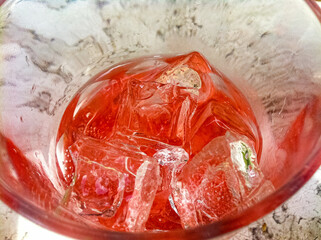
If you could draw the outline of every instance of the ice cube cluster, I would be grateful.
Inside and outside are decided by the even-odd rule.
[[[139,60],[142,62],[124,64],[102,75],[104,79],[95,79],[81,90],[67,109],[61,125],[64,131],[60,137],[59,146],[66,154],[60,166],[68,164],[72,177],[63,179],[67,189],[68,197],[67,206],[80,215],[114,230],[138,232],[149,230],[168,230],[182,228],[189,228],[219,220],[227,215],[243,210],[273,191],[273,186],[260,171],[256,151],[259,143],[255,120],[247,102],[232,84],[222,75],[210,66],[206,60],[197,52],[171,58]]]

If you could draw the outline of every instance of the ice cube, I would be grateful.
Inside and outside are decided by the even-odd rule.
[[[196,71],[192,69],[187,66],[179,64],[179,65],[172,68],[164,72],[156,81],[164,84],[168,84],[168,83],[179,86],[189,88],[186,91],[190,92],[196,95],[200,95],[198,90],[202,87],[202,83],[201,79],[199,75]]]
[[[171,148],[162,149],[156,152],[153,157],[156,159],[161,166],[173,166],[173,167],[179,163],[184,163],[188,161],[189,157],[189,156],[185,150],[181,148],[177,147],[169,147]]]
[[[188,88],[178,86],[171,84],[164,84],[156,82],[152,79],[149,81],[140,81],[135,78],[128,81],[127,93],[123,97],[122,106],[119,111],[117,122],[117,130],[127,135],[138,133],[142,134],[147,137],[151,138],[175,145],[183,145],[189,141],[189,132],[191,121],[196,105],[196,99],[192,95],[192,94],[186,91]]]
[[[151,138],[149,138],[142,134],[138,133],[136,133],[132,135],[126,135],[120,132],[117,132],[112,139],[109,140],[109,143],[119,145],[124,147],[125,148],[129,147],[131,148],[135,148],[139,151],[140,151],[151,157],[153,157],[155,153],[163,149],[170,149],[175,148],[175,146],[170,145],[158,140],[155,140]]]
[[[125,187],[125,175],[117,170],[117,169],[104,166],[95,162],[87,161],[80,159],[77,160],[76,180],[73,188],[73,192],[78,200],[79,209],[79,213],[85,215],[103,215],[109,217],[113,216],[121,203]]]
[[[274,189],[270,182],[266,180],[258,167],[255,151],[251,146],[254,145],[245,136],[228,133],[224,136],[218,137],[214,139],[208,144],[187,164],[183,168],[179,176],[174,179],[173,192],[174,202],[179,214],[183,227],[187,228],[216,221],[227,215],[240,211],[264,197]],[[267,193],[260,191],[263,186]]]
[[[174,202],[181,220],[181,225],[185,228],[195,227],[195,226],[199,225],[199,222],[196,211],[195,197],[193,193],[193,187],[189,188],[190,185],[182,182],[183,181],[177,181],[174,188],[173,193]]]
[[[161,173],[162,179],[161,190],[164,191],[170,189],[173,181],[173,178],[177,177],[183,167],[187,162],[189,158],[189,156],[185,150],[181,148],[177,147],[169,147],[171,148],[162,149],[155,153],[153,157],[158,163],[161,167]]]
[[[212,69],[210,65],[204,57],[200,54],[196,52],[194,52],[184,55],[177,56],[172,58],[168,58],[167,61],[171,66],[160,78],[162,82],[170,82],[173,84],[186,87],[186,91],[192,93],[192,96],[197,99],[197,103],[201,104],[205,103],[214,92],[213,82],[211,76],[213,74],[218,76],[218,72]]]
[[[160,174],[162,181],[155,198],[146,227],[150,229],[168,230],[180,228],[180,223],[176,208],[173,202],[169,201],[172,199],[171,194],[171,189],[173,178],[177,176],[182,168],[187,162],[189,157],[187,153],[184,149],[177,147],[169,146],[169,145],[164,148],[157,151],[153,156],[153,157],[158,163],[160,167]]]
[[[121,144],[115,141],[110,141],[95,139],[88,137],[84,136],[76,141],[73,145],[69,147],[71,153],[76,157],[80,157],[86,159],[87,161],[91,161],[99,163],[105,166],[110,166],[117,169],[122,172],[131,175],[136,175],[137,170],[144,161],[150,159],[146,154],[139,150],[139,149],[136,145]]]
[[[244,135],[248,138],[253,139],[257,139],[257,136],[254,134],[256,130],[251,121],[243,117],[237,108],[230,103],[228,97],[224,101],[220,101],[212,100],[205,104],[197,110],[192,120],[191,127],[191,143],[192,147],[191,152],[191,156],[197,153],[216,136],[221,136],[225,134],[227,130],[233,129],[233,131],[237,132],[241,135]]]
[[[115,144],[111,144],[104,141],[83,136],[72,145],[69,149],[70,154],[75,162],[76,168],[75,174],[76,178],[72,188],[73,199],[76,199],[77,212],[84,215],[101,215],[107,217],[111,217],[115,214],[123,199],[124,192],[132,192],[134,189],[135,176],[138,169],[144,161],[152,159],[135,148],[128,148]]]
[[[251,147],[241,140],[237,140],[229,143],[231,151],[231,160],[235,169],[240,176],[239,177],[243,184],[246,188],[248,190],[255,188],[259,185],[261,181],[264,177],[261,171],[259,170],[256,159],[256,155],[253,151]]]
[[[158,140],[178,146],[182,146],[190,142],[191,119],[195,111],[198,99],[198,93],[202,87],[202,80],[200,74],[204,73],[203,69],[199,70],[201,65],[207,66],[207,62],[198,54],[193,53],[178,58],[173,62],[163,69],[158,79],[152,74],[153,78],[147,79],[147,72],[143,77],[136,75],[129,76],[127,87],[127,92],[124,93],[122,103],[117,119],[117,130],[123,133],[128,134],[140,133],[147,137]],[[208,83],[210,78],[208,74]]]
[[[204,224],[218,220],[223,217],[234,212],[241,200],[240,192],[239,191],[238,180],[229,165],[225,163],[222,163],[214,167],[212,166],[207,169],[204,175],[197,194],[194,201],[196,210],[200,223]]]
[[[152,205],[159,185],[161,181],[160,172],[158,163],[154,160],[147,160],[140,166],[136,174],[135,187],[132,197],[128,204],[128,209],[125,222],[127,230],[136,232],[139,231],[144,231],[146,222],[147,222]]]
[[[232,191],[233,187],[237,189],[238,183],[235,174],[229,163],[230,151],[225,136],[221,136],[214,139],[199,152],[188,164],[184,166],[180,175],[175,180],[173,192],[174,201],[181,219],[182,225],[185,228],[194,227],[200,224],[205,224],[219,219],[232,211],[240,200],[239,194],[237,190]]]
[[[147,229],[154,229],[167,230],[176,229],[180,227],[179,217],[171,205],[169,199],[171,192],[171,184],[173,177],[179,173],[181,169],[187,162],[189,157],[186,151],[182,148],[177,147],[155,140],[144,137],[141,134],[137,135],[125,135],[121,133],[117,133],[109,142],[126,146],[136,147],[141,151],[154,158],[158,163],[160,167],[160,173],[162,180],[155,198],[146,226]]]
[[[243,136],[232,134],[230,132],[226,132],[226,137],[229,143],[231,154],[231,160],[234,168],[237,175],[242,188],[241,187],[242,192],[241,193],[243,197],[243,201],[248,203],[244,205],[251,205],[250,203],[256,202],[262,199],[269,194],[274,191],[274,187],[272,183],[268,180],[267,180],[259,167],[256,153],[254,150],[254,143],[247,138]],[[261,190],[264,189],[264,191]]]

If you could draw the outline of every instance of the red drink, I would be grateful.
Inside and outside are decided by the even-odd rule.
[[[57,162],[60,178],[67,191],[65,200],[70,209],[94,222],[99,223],[110,229],[126,231],[168,230],[195,226],[212,222],[243,209],[252,202],[257,200],[260,189],[265,189],[267,194],[274,187],[266,180],[258,167],[261,141],[255,118],[247,101],[229,80],[211,66],[199,53],[194,52],[189,54],[172,57],[146,57],[122,63],[99,74],[82,87],[70,103],[65,112],[58,131],[57,152]]]

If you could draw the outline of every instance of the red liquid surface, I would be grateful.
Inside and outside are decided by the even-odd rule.
[[[248,102],[229,80],[214,68],[197,51],[189,54],[172,57],[151,57],[141,58],[122,63],[97,75],[82,87],[67,107],[60,124],[57,139],[57,164],[60,179],[66,189],[64,204],[83,217],[114,230],[126,231],[169,230],[190,227],[215,221],[238,210],[245,200],[256,191],[246,187],[239,187],[242,181],[248,181],[248,177],[243,178],[232,162],[232,143],[241,140],[247,144],[255,155],[260,154],[260,137],[255,119]],[[257,169],[257,162],[247,166],[248,171]],[[263,177],[258,169],[257,175],[262,182]],[[261,184],[251,183],[253,187]]]

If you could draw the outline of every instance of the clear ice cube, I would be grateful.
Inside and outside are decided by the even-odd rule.
[[[188,88],[190,88],[185,90],[198,96],[199,94],[199,90],[202,86],[202,82],[200,77],[198,73],[194,70],[185,65],[179,64],[179,65],[172,68],[167,71],[166,71],[155,81],[165,84],[171,83],[170,84]]]
[[[148,160],[143,163],[139,168],[136,175],[134,192],[128,204],[128,208],[125,222],[127,229],[134,232],[143,231],[145,230],[145,225],[148,219],[153,202],[159,185],[161,181],[159,166],[157,162],[153,158],[152,161]]]
[[[174,202],[180,216],[182,225],[185,228],[194,227],[200,224],[206,224],[218,220],[227,215],[240,211],[263,198],[273,190],[273,186],[269,181],[265,179],[258,166],[255,152],[250,141],[245,137],[240,135],[235,135],[228,132],[225,136],[218,137],[214,139],[208,144],[187,164],[183,168],[179,176],[174,180],[173,191]],[[259,190],[264,187],[265,192]]]
[[[125,176],[120,172],[117,169],[104,166],[95,162],[86,161],[79,159],[77,163],[77,167],[76,180],[73,186],[73,192],[77,197],[75,198],[79,200],[78,204],[80,213],[80,214],[89,215],[103,215],[109,217],[113,216],[121,203],[123,196],[125,185]]]
[[[181,148],[177,147],[169,147],[171,148],[162,149],[155,153],[153,157],[158,163],[161,167],[161,174],[162,178],[161,191],[165,191],[170,189],[174,178],[178,175],[183,167],[187,162],[189,158],[189,156],[185,150]]]
[[[112,217],[115,213],[120,205],[123,199],[124,192],[130,192],[134,190],[134,183],[137,172],[142,163],[153,159],[136,149],[108,143],[102,140],[93,139],[89,137],[83,137],[76,141],[73,145],[69,147],[69,151],[75,163],[76,168],[75,175],[75,180],[72,186],[73,199],[76,199],[77,212],[84,215],[100,215],[108,217]]]
[[[230,147],[231,159],[234,169],[237,174],[240,183],[242,187],[241,190],[244,192],[241,192],[245,205],[251,205],[252,202],[256,202],[271,193],[274,189],[273,184],[268,180],[267,180],[259,167],[257,160],[257,156],[252,142],[244,136],[237,135],[227,132],[226,137]],[[264,189],[264,191],[261,190]]]
[[[189,88],[182,87],[175,85],[169,83],[165,84],[157,82],[144,81],[140,81],[136,79],[132,79],[128,81],[127,92],[124,94],[123,99],[122,106],[119,112],[119,117],[117,120],[117,130],[125,134],[133,134],[138,133],[150,138],[164,141],[166,138],[167,143],[175,145],[183,145],[189,141],[189,131],[191,127],[191,121],[196,105],[196,100],[191,93],[187,91]]]
[[[173,180],[180,172],[183,167],[187,162],[189,158],[189,156],[185,150],[181,148],[177,147],[170,146],[166,146],[166,148],[161,149],[156,152],[153,157],[158,163],[160,167],[160,175],[162,180],[157,192],[151,212],[147,224],[147,228],[152,229],[169,230],[173,228],[180,228],[180,223],[176,208],[172,199],[171,192]]]

